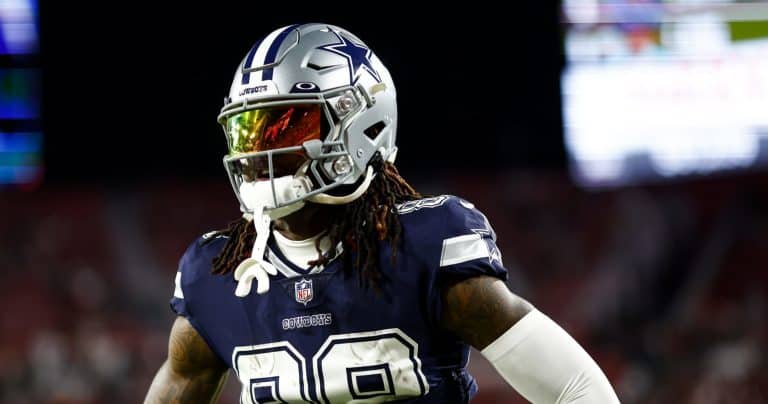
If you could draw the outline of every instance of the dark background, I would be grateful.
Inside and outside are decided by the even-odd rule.
[[[558,8],[556,2],[524,2],[503,12],[500,6],[428,5],[411,6],[393,3],[363,3],[359,7],[294,3],[267,7],[265,2],[226,2],[198,5],[193,2],[153,2],[142,5],[131,2],[105,2],[79,7],[67,2],[48,1],[40,6],[46,177],[48,182],[71,181],[112,182],[171,176],[224,176],[220,160],[226,143],[215,120],[238,64],[257,39],[280,26],[300,22],[327,22],[347,28],[366,42],[390,69],[398,89],[400,166],[405,171],[428,169],[451,170],[510,167],[564,167],[560,112],[559,75],[562,64]]]

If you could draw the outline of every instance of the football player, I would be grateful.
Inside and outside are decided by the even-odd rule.
[[[575,340],[544,314],[508,290],[502,257],[495,243],[496,236],[486,217],[470,202],[454,196],[422,197],[395,169],[397,116],[395,87],[389,72],[375,54],[356,36],[340,27],[318,23],[281,27],[256,43],[240,64],[218,119],[224,130],[229,149],[223,161],[244,215],[225,229],[202,236],[191,244],[180,260],[171,306],[178,316],[171,330],[168,356],[149,389],[146,403],[215,402],[228,370],[233,368],[242,386],[240,403],[315,403],[382,402],[467,403],[477,391],[477,385],[466,369],[470,345],[481,351],[513,388],[533,403],[614,403],[619,402],[603,372]]]

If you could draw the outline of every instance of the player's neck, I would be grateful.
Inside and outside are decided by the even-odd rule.
[[[325,205],[312,204],[308,204],[298,211],[287,216],[274,221],[274,229],[285,237],[290,240],[304,240],[315,236],[329,228],[334,215],[332,214],[333,207]]]

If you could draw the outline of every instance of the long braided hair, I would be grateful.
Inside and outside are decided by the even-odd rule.
[[[333,247],[341,242],[343,250],[341,257],[344,270],[348,272],[358,270],[361,287],[372,286],[376,288],[382,279],[383,274],[379,261],[379,247],[381,241],[387,241],[391,247],[391,262],[395,262],[402,230],[397,211],[397,204],[423,197],[406,180],[402,178],[394,165],[384,161],[378,156],[370,162],[377,174],[364,194],[352,202],[332,210],[333,220],[327,234]],[[237,265],[250,256],[256,232],[248,219],[240,218],[230,223],[226,229],[219,230],[216,234],[228,237],[225,245],[213,262],[212,273],[222,275],[232,272]],[[323,265],[333,258],[322,254],[320,248],[320,237],[315,243],[319,258],[309,265]]]

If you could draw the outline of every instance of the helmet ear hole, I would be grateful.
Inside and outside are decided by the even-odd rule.
[[[380,121],[364,130],[365,135],[371,140],[375,140],[381,132],[386,126],[385,122],[384,121]]]

